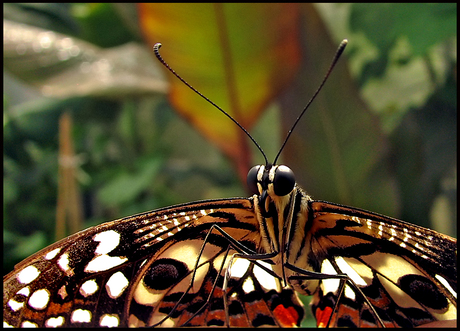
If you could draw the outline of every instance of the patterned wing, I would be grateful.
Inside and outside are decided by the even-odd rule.
[[[295,293],[313,294],[312,308],[319,326],[416,326],[436,321],[456,318],[456,240],[431,230],[358,209],[312,200],[298,187],[284,198],[268,200],[267,195],[245,199],[231,199],[199,202],[162,209],[108,223],[83,231],[54,244],[20,263],[15,270],[4,278],[4,323],[13,326],[72,326],[76,327],[117,326],[297,326],[303,318],[303,308]],[[291,287],[285,288],[285,279]]]
[[[343,293],[340,294],[339,280],[333,279],[323,280],[312,301],[312,309],[319,326],[377,327],[381,326],[367,303],[371,304],[386,327],[413,327],[439,320],[456,319],[457,314],[456,293],[457,289],[456,240],[432,230],[362,210],[314,200],[310,205],[312,225],[310,243],[314,256],[310,262],[317,265],[320,272],[330,274],[347,274],[361,290],[368,300],[367,302],[350,284],[345,285]]]
[[[223,282],[229,261],[236,252],[234,242],[239,242],[248,250],[257,251],[261,241],[251,199],[228,199],[187,204],[149,212],[107,223],[85,230],[55,243],[18,264],[13,272],[4,277],[3,307],[4,311],[4,325],[16,326],[65,327],[135,326],[226,325],[251,326],[270,325],[287,326],[298,325],[303,316],[303,307],[292,290],[282,288],[278,279],[247,260],[234,258],[228,279],[226,303],[223,298]]]

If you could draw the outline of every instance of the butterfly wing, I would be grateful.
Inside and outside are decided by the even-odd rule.
[[[292,323],[299,324],[302,317],[303,308],[292,290],[282,289],[278,279],[266,273],[265,278],[255,276],[255,266],[252,262],[237,276],[230,276],[227,289],[229,299],[225,308],[222,289],[223,279],[230,256],[236,252],[223,232],[249,249],[256,250],[261,241],[251,199],[228,199],[187,204],[149,212],[107,223],[79,232],[48,247],[18,264],[13,272],[4,277],[4,323],[13,326],[146,326],[158,324],[167,326],[188,325],[226,325],[225,309],[229,312],[229,323],[243,326]],[[223,231],[210,230],[214,225]],[[237,274],[236,269],[232,268],[233,274]]]
[[[4,322],[13,326],[177,326],[181,325],[200,326],[208,325],[221,326],[298,326],[303,316],[303,308],[292,288],[282,288],[280,277],[270,273],[271,266],[261,261],[254,262],[235,256],[236,252],[261,253],[261,237],[252,198],[206,201],[162,209],[103,224],[78,233],[50,246],[20,263],[15,270],[4,278]],[[438,320],[456,318],[456,241],[437,232],[365,211],[324,202],[305,200],[309,207],[298,211],[306,218],[303,244],[296,242],[294,246],[308,248],[307,264],[315,271],[327,274],[347,274],[360,290],[347,283],[342,294],[338,279],[324,279],[315,289],[312,308],[319,326],[405,326],[415,326]],[[224,277],[228,280],[224,293]],[[383,322],[376,321],[375,312]],[[303,261],[296,264],[301,269]]]
[[[312,227],[310,245],[320,272],[331,274],[347,274],[362,291],[386,326],[412,327],[439,320],[456,319],[456,294],[457,280],[456,251],[457,247],[455,239],[425,228],[373,213],[326,202],[315,201],[310,204]],[[336,278],[322,281],[312,301],[312,309],[319,326],[350,326],[365,327],[380,326],[367,303],[353,287],[347,284],[344,289],[343,295],[339,295],[339,282]]]
[[[174,326],[178,325],[195,326],[221,326],[244,327],[275,326],[298,326],[304,314],[303,307],[292,289],[281,289],[280,281],[245,259],[236,259],[236,263],[232,264],[231,270],[232,275],[228,281],[227,292],[227,304],[224,303],[223,294],[223,273],[218,279],[215,275],[219,273],[217,268],[211,266],[207,267],[207,273],[199,287],[191,291],[180,289],[181,284],[171,287],[158,304],[158,308],[151,316],[155,323],[161,321],[161,326]],[[189,286],[189,281],[182,285]]]

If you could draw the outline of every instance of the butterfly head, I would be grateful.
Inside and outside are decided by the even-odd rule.
[[[257,165],[251,168],[249,172],[248,171],[247,182],[248,186],[251,192],[259,196],[259,205],[264,217],[270,216],[270,209],[269,204],[270,200],[275,201],[282,199],[291,193],[295,186],[295,177],[293,171],[285,165],[276,165],[268,164],[266,165]]]

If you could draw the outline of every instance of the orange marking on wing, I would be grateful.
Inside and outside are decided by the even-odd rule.
[[[317,323],[317,327],[319,327],[323,328],[327,327],[329,320],[333,312],[332,308],[331,307],[327,307],[323,310],[319,309],[316,309],[315,315]]]
[[[287,308],[282,305],[278,305],[273,311],[274,314],[277,319],[283,327],[291,327],[296,326],[299,318],[298,312],[293,308],[295,307],[289,307]]]

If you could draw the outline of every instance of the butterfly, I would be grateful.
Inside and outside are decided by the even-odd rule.
[[[5,276],[3,298],[4,326],[70,327],[229,326],[245,327],[274,326],[288,327],[299,326],[304,316],[304,307],[297,295],[302,294],[312,296],[312,310],[318,326],[395,327],[413,327],[436,321],[456,319],[456,294],[457,272],[455,239],[428,229],[364,210],[313,199],[297,185],[292,170],[276,163],[284,144],[273,163],[266,162],[250,169],[248,173],[248,186],[253,193],[252,197],[201,201],[168,207],[120,219],[84,230],[55,243],[19,263],[12,272]],[[154,49],[158,59],[188,86],[201,95],[171,69],[160,57],[158,43]],[[328,75],[346,45],[345,40],[339,48]],[[235,120],[216,106],[252,138]],[[324,85],[324,80],[310,102]]]

